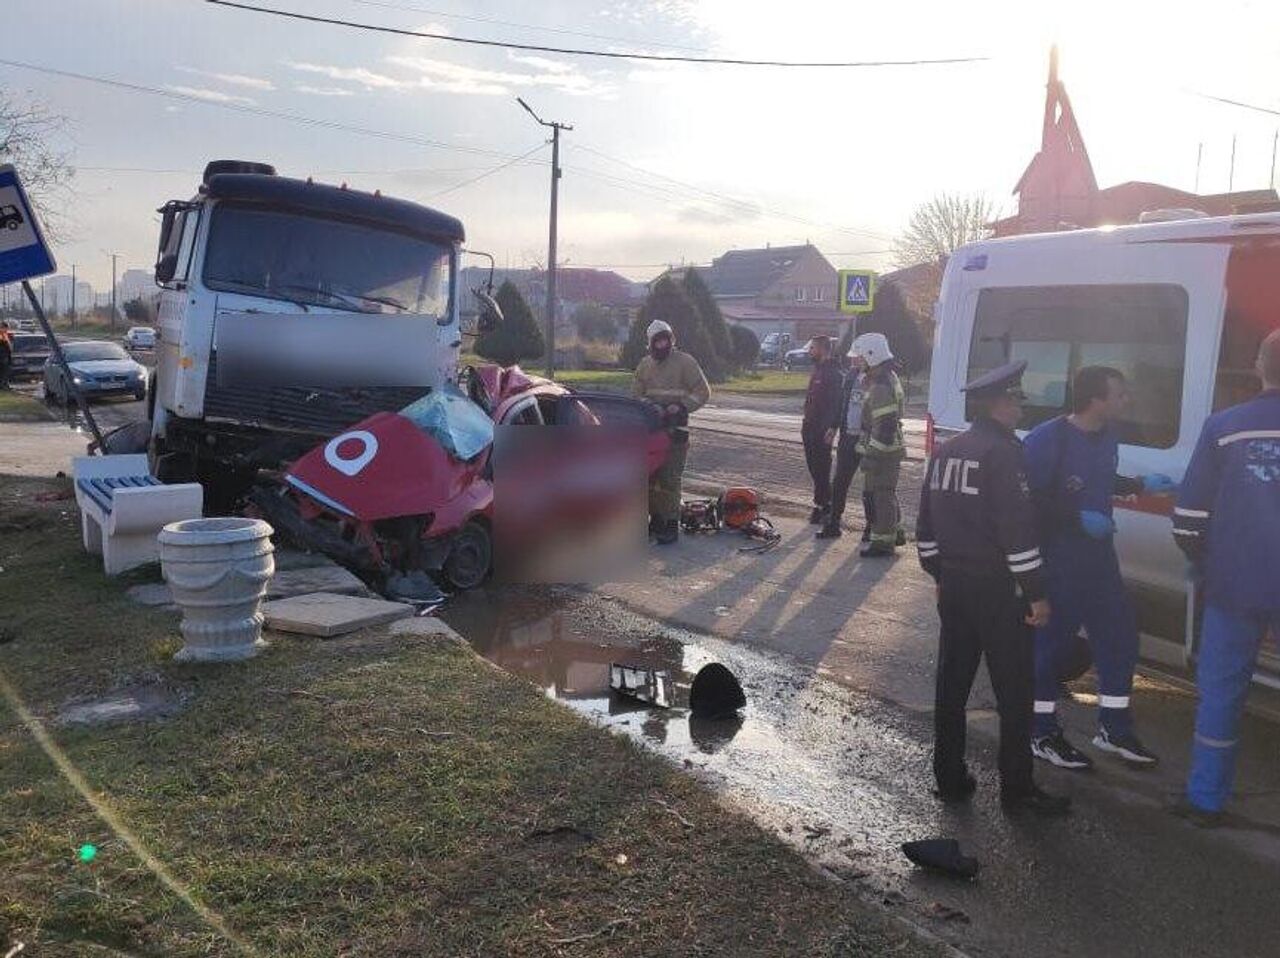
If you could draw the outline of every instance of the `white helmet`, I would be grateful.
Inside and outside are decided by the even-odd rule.
[[[875,367],[894,358],[886,338],[882,333],[863,333],[855,339],[848,354],[849,358],[862,358],[869,367]]]
[[[660,320],[654,320],[648,326],[646,332],[647,336],[647,340],[650,344],[655,337],[661,334],[665,334],[674,340],[674,334],[672,328],[667,322]]]

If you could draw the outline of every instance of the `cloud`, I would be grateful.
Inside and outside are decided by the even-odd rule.
[[[371,71],[362,67],[342,67],[331,65],[286,61],[287,65],[295,70],[325,76],[332,80],[352,82],[363,86],[367,89],[404,89],[414,86],[414,82],[401,80]]]
[[[251,105],[257,102],[251,98],[229,94],[206,88],[198,88],[179,85],[166,85],[166,89],[172,92],[213,103],[228,104]]]
[[[387,58],[387,62],[420,73],[419,84],[423,87],[451,92],[496,95],[509,94],[513,88],[549,87],[571,95],[603,97],[613,95],[614,89],[611,84],[593,79],[571,66],[550,61],[555,67],[531,73],[487,70],[446,61],[422,57],[395,56]],[[525,57],[520,62],[541,61],[545,58]]]
[[[318,87],[306,84],[294,84],[293,90],[299,93],[318,96],[335,97],[350,96],[354,95],[354,91],[345,88],[335,87]]]
[[[761,212],[757,205],[745,200],[741,206],[726,204],[711,206],[700,204],[689,204],[679,209],[675,215],[680,222],[706,225],[719,226],[750,222],[760,218]]]
[[[212,72],[185,66],[178,66],[180,71],[213,79],[228,85],[243,87],[263,91],[271,91],[275,89],[274,83],[268,79],[240,74],[231,74]]]
[[[513,62],[531,66],[542,71],[552,73],[568,73],[574,71],[574,65],[565,62],[539,56],[523,55],[508,51],[508,59]]]

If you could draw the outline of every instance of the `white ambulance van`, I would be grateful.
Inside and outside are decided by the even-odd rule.
[[[1280,212],[1211,218],[1173,212],[1146,216],[1141,224],[985,240],[960,248],[948,262],[935,312],[936,328],[929,396],[929,436],[932,443],[966,427],[971,418],[961,386],[977,375],[1012,360],[1026,360],[1024,429],[1069,411],[1068,384],[1077,369],[1104,363],[1125,372],[1134,399],[1129,420],[1121,425],[1120,474],[1162,472],[1180,481],[1204,422],[1211,413],[1251,397],[1260,387],[1252,367],[1262,338],[1280,324]],[[1171,535],[1169,498],[1140,497],[1116,502],[1117,544],[1124,574],[1138,606],[1145,656],[1169,664],[1183,664],[1193,651],[1195,616],[1187,596],[1186,563]],[[1258,681],[1280,687],[1280,661],[1272,647],[1261,660]]]

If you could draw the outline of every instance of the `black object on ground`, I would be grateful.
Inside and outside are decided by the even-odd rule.
[[[740,683],[731,671],[721,663],[711,663],[701,669],[694,678],[690,689],[689,706],[694,717],[702,719],[715,719],[733,716],[738,709],[746,705],[746,698]]]
[[[902,843],[901,849],[908,859],[916,866],[958,878],[971,879],[977,875],[980,866],[977,859],[962,854],[958,840],[946,838],[937,838]]]
[[[670,672],[667,670],[613,663],[610,666],[609,684],[612,691],[662,708],[669,708],[672,703],[672,682]]]

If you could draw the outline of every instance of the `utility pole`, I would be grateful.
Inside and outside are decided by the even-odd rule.
[[[1271,165],[1271,169],[1269,181],[1269,186],[1274,189],[1275,185],[1275,174],[1277,154],[1277,146],[1280,145],[1280,129],[1277,129],[1273,138],[1273,147]]]
[[[558,194],[558,181],[561,176],[559,164],[559,152],[560,134],[562,130],[572,130],[573,126],[560,122],[542,120],[522,98],[517,97],[517,101],[534,119],[540,126],[552,128],[552,148],[550,214],[548,264],[547,268],[546,339],[547,355],[546,372],[547,378],[553,378],[555,362],[555,330],[556,308]]]
[[[113,332],[116,326],[117,310],[116,292],[117,278],[117,253],[111,253],[112,267],[112,281],[110,297],[110,328]]]
[[[76,274],[77,264],[71,264],[72,275],[71,298],[71,328],[75,330],[77,318],[76,305],[77,285]]]

